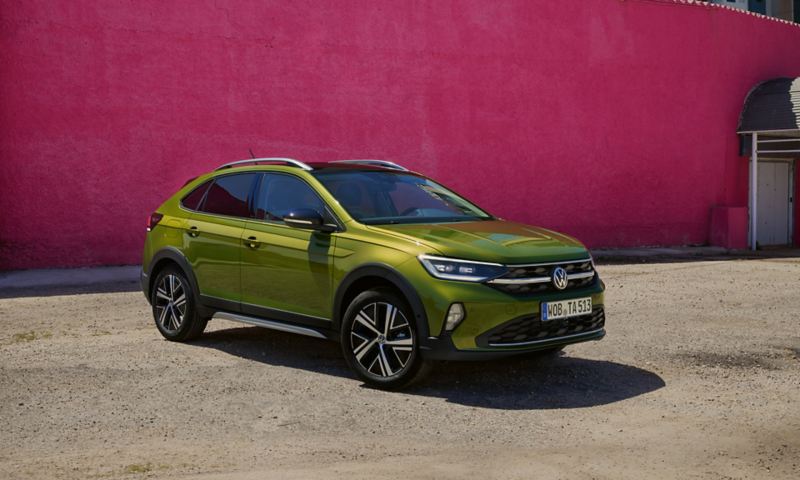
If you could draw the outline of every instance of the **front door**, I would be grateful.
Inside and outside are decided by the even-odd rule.
[[[787,161],[769,161],[765,160],[758,163],[757,240],[759,246],[780,245],[788,245],[791,241],[791,225],[792,203],[791,184],[792,164]]]
[[[305,181],[291,174],[275,173],[264,173],[258,186],[255,203],[256,219],[247,223],[243,235],[245,247],[242,251],[242,312],[280,320],[291,321],[326,327],[330,318],[332,306],[332,274],[335,234],[296,228],[287,226],[281,219],[291,210],[301,208],[313,208],[325,215],[326,210],[323,201]]]

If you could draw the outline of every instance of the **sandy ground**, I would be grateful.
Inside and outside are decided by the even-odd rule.
[[[596,478],[619,479],[664,478],[800,478],[800,258],[599,266],[607,286],[608,335],[604,340],[568,347],[563,355],[551,359],[521,358],[483,363],[442,364],[426,384],[405,393],[387,393],[366,388],[350,374],[333,343],[219,321],[212,322],[205,337],[192,345],[164,342],[151,324],[147,303],[133,285],[116,285],[107,293],[22,289],[0,293],[0,478],[180,478],[187,476],[204,479],[323,478]]]

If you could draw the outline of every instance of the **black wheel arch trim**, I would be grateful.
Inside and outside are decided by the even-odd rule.
[[[392,284],[402,293],[412,309],[417,329],[417,336],[421,339],[426,339],[429,334],[428,318],[422,301],[417,291],[407,279],[391,266],[379,263],[371,263],[360,266],[348,273],[340,283],[335,293],[332,316],[332,326],[334,331],[339,331],[342,323],[342,305],[345,294],[352,284],[361,279],[370,276],[380,277]]]
[[[152,275],[154,267],[163,260],[169,260],[177,264],[181,269],[190,283],[195,298],[200,298],[200,293],[196,278],[189,262],[183,254],[176,247],[165,247],[154,254],[146,268],[143,268],[142,289],[149,302],[150,300],[150,291],[154,280]]]

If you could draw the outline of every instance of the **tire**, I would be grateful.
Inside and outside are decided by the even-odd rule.
[[[404,299],[393,291],[380,289],[365,291],[355,297],[346,310],[340,332],[342,349],[345,360],[358,377],[370,386],[386,390],[398,390],[419,381],[428,374],[432,365],[423,358],[420,352],[413,312]]]
[[[161,270],[156,277],[151,292],[151,302],[154,320],[157,328],[163,337],[171,341],[183,342],[198,338],[204,332],[208,319],[199,317],[195,295],[188,280],[182,270],[173,265]]]

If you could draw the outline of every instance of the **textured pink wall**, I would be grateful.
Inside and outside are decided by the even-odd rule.
[[[500,216],[566,231],[594,246],[666,245],[706,243],[712,205],[746,206],[746,161],[737,156],[736,123],[744,97],[752,85],[775,76],[800,76],[800,28],[716,7],[636,0],[407,2],[403,1],[97,2],[0,0],[0,268],[138,263],[147,215],[184,181],[223,162],[247,157],[248,147],[261,156],[291,156],[301,159],[390,158],[443,181]]]

